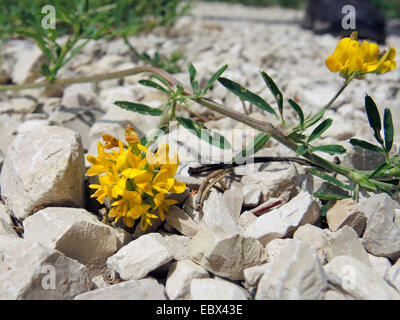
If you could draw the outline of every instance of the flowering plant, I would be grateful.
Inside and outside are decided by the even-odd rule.
[[[98,190],[91,197],[96,198],[102,204],[107,196],[112,203],[109,216],[115,219],[116,223],[121,217],[125,225],[132,227],[135,221],[140,218],[140,226],[143,231],[152,223],[152,219],[160,218],[163,222],[169,207],[178,201],[164,198],[167,193],[181,193],[185,191],[185,184],[174,179],[179,162],[177,153],[173,158],[169,158],[169,148],[167,144],[161,146],[155,154],[141,144],[138,136],[132,127],[127,125],[125,132],[127,145],[113,136],[107,134],[101,135],[106,144],[98,143],[98,157],[88,155],[87,159],[93,166],[88,170],[87,175],[92,176],[103,174],[99,178],[99,184],[92,184],[88,187]],[[112,152],[107,153],[104,149],[113,149]]]

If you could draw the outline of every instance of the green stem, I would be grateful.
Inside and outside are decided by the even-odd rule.
[[[157,130],[159,130],[163,125],[170,117],[169,112],[171,108],[171,104],[169,102],[166,107],[164,109],[162,115],[161,113],[161,118],[157,126]],[[149,147],[155,140],[155,138],[158,132],[156,131],[155,131],[147,142],[145,146],[145,147]]]

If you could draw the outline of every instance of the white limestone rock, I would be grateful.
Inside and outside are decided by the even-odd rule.
[[[247,292],[241,287],[231,282],[225,280],[219,279],[194,279],[191,281],[190,292],[190,296],[191,300],[247,300],[248,296]]]
[[[396,263],[389,269],[385,278],[393,287],[397,289],[397,290],[400,294],[400,259],[398,259]]]
[[[202,210],[199,216],[200,218],[199,224],[202,228],[216,232],[223,232],[231,234],[236,234],[240,232],[238,225],[238,217],[237,213],[233,212],[228,204],[225,200],[223,195],[216,190],[212,190],[209,195],[207,200],[203,202]]]
[[[362,244],[355,231],[347,225],[335,232],[330,233],[326,234],[326,238],[324,250],[325,255],[328,262],[333,260],[336,256],[349,256],[355,258],[369,266],[370,264],[368,256]]]
[[[270,263],[267,270],[259,281],[255,298],[257,300],[321,300],[327,287],[327,280],[317,253],[315,249],[300,241],[295,240],[281,250],[277,258]]]
[[[139,280],[135,280],[125,281],[117,284],[94,290],[81,294],[75,297],[75,300],[166,300],[164,291],[164,287],[161,283],[160,285],[157,280],[151,277]]]
[[[6,236],[0,236],[0,256],[3,260],[0,264],[0,299],[15,300],[44,300],[42,299],[57,300],[72,299],[77,295],[90,290],[92,284],[90,280],[87,268],[75,260],[67,257],[58,251],[44,246],[36,242],[31,242],[18,238]]]
[[[161,233],[161,234],[168,244],[174,257],[174,260],[178,261],[190,259],[188,247],[191,239],[189,237],[182,235],[163,233]]]
[[[84,199],[84,177],[85,173],[82,144],[78,135],[70,130],[55,126],[45,126],[30,132],[23,132],[16,137],[9,149],[0,175],[1,193],[7,207],[11,209],[17,218],[23,219],[32,214],[36,208],[44,206],[63,206],[82,207]]]
[[[351,199],[345,199],[336,202],[333,207],[328,210],[326,217],[330,230],[334,232],[346,225],[351,227],[357,232],[358,236],[361,236],[366,224],[367,219],[364,213],[362,212],[358,203]]]
[[[318,219],[320,215],[320,210],[319,206],[315,200],[313,200],[310,194],[306,192],[301,192],[289,202],[279,208],[272,211],[259,217],[252,223],[248,226],[244,234],[247,236],[255,238],[261,242],[264,246],[269,242],[274,239],[292,236],[296,229],[302,225],[309,224],[314,224]]]
[[[293,237],[294,240],[299,240],[311,246],[316,250],[322,264],[324,264],[326,259],[324,251],[324,247],[326,246],[326,235],[330,230],[323,229],[306,223],[306,225],[299,227],[294,234]]]
[[[165,290],[170,300],[186,300],[190,298],[190,284],[193,279],[209,278],[209,273],[203,268],[190,260],[184,260],[173,263],[171,266],[168,273]]]
[[[24,238],[28,241],[35,241],[51,248],[57,249],[69,257],[75,259],[88,267],[89,271],[92,276],[103,274],[106,270],[106,260],[117,251],[119,242],[114,229],[101,222],[93,215],[84,209],[56,207],[48,207],[23,220],[24,230]]]
[[[347,297],[358,300],[385,300],[400,299],[400,294],[399,294],[369,266],[355,258],[347,256],[338,256],[324,266],[324,270],[327,276],[329,286],[342,293]]]
[[[0,218],[0,236],[12,236],[10,237],[18,238],[18,236],[16,232],[14,230],[4,219]]]
[[[374,195],[362,204],[364,211],[369,218],[362,238],[363,244],[367,251],[376,256],[386,257],[395,262],[400,256],[400,228],[395,222],[395,210],[398,206],[398,204],[386,194],[381,194],[377,195]]]
[[[164,265],[173,259],[173,255],[167,243],[159,233],[151,233],[142,236],[123,247],[115,254],[107,259],[107,265],[110,271],[118,273],[121,278],[125,280],[136,280],[145,278],[150,272]]]
[[[181,209],[175,206],[171,206],[168,213],[165,218],[167,222],[182,234],[191,238],[194,237],[200,228],[199,224],[192,219],[191,216]]]
[[[377,257],[373,255],[368,253],[368,256],[371,267],[375,270],[375,272],[385,279],[389,271],[392,266],[389,259],[384,257]]]
[[[233,280],[244,280],[243,270],[249,267],[262,264],[266,262],[266,255],[263,246],[256,240],[252,238],[243,236],[238,234],[234,235],[213,232],[204,230],[200,230],[192,240],[189,245],[190,258],[207,270],[219,276]]]

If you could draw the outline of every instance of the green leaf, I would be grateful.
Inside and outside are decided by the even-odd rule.
[[[142,114],[155,116],[159,116],[164,112],[160,109],[156,108],[152,108],[146,105],[135,103],[124,101],[116,101],[115,104],[121,108],[124,109]]]
[[[389,153],[391,151],[393,144],[394,129],[393,125],[392,116],[390,109],[385,109],[384,116],[384,126],[385,144],[385,148],[387,153]]]
[[[339,145],[325,145],[323,146],[316,146],[311,148],[311,151],[319,151],[327,153],[333,155],[338,154],[342,154],[346,153],[346,150],[343,146]]]
[[[209,90],[216,80],[218,80],[222,74],[228,67],[228,65],[225,65],[219,69],[209,80],[206,86],[203,90],[202,93],[203,95]]]
[[[351,144],[354,146],[360,147],[360,148],[368,150],[374,152],[380,153],[384,153],[384,150],[378,146],[377,146],[365,141],[357,139],[350,139],[349,142]]]
[[[332,125],[333,121],[332,119],[326,119],[316,128],[313,131],[309,137],[307,141],[307,142],[311,142],[318,138],[320,136]]]
[[[303,113],[302,109],[298,103],[291,99],[288,100],[290,106],[292,107],[299,116],[300,120],[300,127],[303,128],[304,124],[304,113]]]
[[[263,78],[271,92],[274,96],[277,102],[280,114],[283,120],[283,97],[282,93],[271,77],[264,72],[261,72]]]
[[[163,87],[157,83],[153,82],[154,81],[143,79],[145,80],[139,80],[139,83],[144,86],[154,88],[167,94],[169,94],[168,90]]]
[[[365,98],[365,103],[366,111],[370,126],[374,131],[376,140],[382,145],[383,145],[383,140],[380,132],[382,128],[380,115],[377,107],[374,101],[371,97],[367,95]]]
[[[369,180],[367,177],[363,177],[359,182],[359,184],[363,187],[371,190],[376,191],[376,188],[374,184],[370,181]]]
[[[276,113],[271,106],[260,97],[242,86],[239,84],[233,81],[226,78],[221,77],[220,79],[219,77],[219,82],[225,87],[236,95],[240,98],[249,102],[268,112],[273,114],[276,115]]]
[[[196,70],[193,64],[190,64],[188,69],[190,77],[190,83],[194,93],[196,93],[198,90],[198,82],[195,80],[197,71]]]
[[[307,137],[303,134],[297,132],[293,132],[291,133],[287,136],[287,137],[294,141],[295,142],[300,143],[304,143],[304,142]]]
[[[231,146],[228,140],[217,132],[212,132],[206,128],[203,124],[193,120],[181,117],[177,117],[176,120],[184,127],[196,135],[200,138],[212,145],[216,146],[222,149],[231,149]]]
[[[168,88],[171,88],[171,84],[163,78],[160,76],[156,74],[151,74],[151,77],[156,79],[160,81],[162,83]]]
[[[351,197],[349,196],[351,195],[344,196],[346,195],[331,194],[327,194],[323,192],[319,192],[321,193],[313,193],[313,196],[320,199],[325,200],[343,200]]]
[[[383,172],[392,167],[390,163],[385,163],[387,162],[383,163],[379,166],[378,167],[375,171],[368,176],[369,179],[371,179],[376,176]]]
[[[42,65],[41,63],[40,71],[42,75],[46,78],[50,77],[51,75],[51,71],[49,69],[48,65],[44,63]]]
[[[310,127],[314,125],[316,123],[322,118],[326,111],[327,110],[326,107],[323,107],[317,114],[310,119],[308,119],[305,123],[304,129],[305,127],[305,129]]]
[[[312,174],[317,176],[326,181],[343,189],[350,191],[354,191],[354,188],[351,186],[345,184],[339,180],[331,176],[324,173],[320,172],[313,168],[309,170]]]
[[[270,137],[270,136],[265,133],[261,133],[239,153],[235,156],[232,162],[242,164],[241,160],[243,160],[250,156],[251,156],[259,151],[268,141]]]
[[[321,215],[322,217],[326,217],[330,202],[329,200],[325,205],[322,206],[321,211]]]
[[[303,155],[309,150],[307,145],[303,144],[301,145],[297,148],[296,153],[300,154],[298,155]]]

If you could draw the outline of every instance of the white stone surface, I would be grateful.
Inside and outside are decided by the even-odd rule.
[[[189,251],[191,259],[207,270],[219,276],[233,280],[244,280],[243,270],[249,267],[262,264],[266,262],[266,255],[263,246],[257,240],[237,234],[233,235],[200,230],[192,240],[189,245]]]
[[[260,300],[321,300],[327,287],[327,281],[320,261],[316,250],[301,241],[295,240],[283,248],[276,259],[271,262],[267,270],[261,278],[258,283],[255,299]]]
[[[203,268],[190,260],[183,260],[173,263],[171,266],[167,278],[166,285],[165,289],[169,299],[172,300],[186,300],[190,298],[190,284],[193,279],[209,278],[209,273]]]
[[[24,132],[18,135],[9,148],[1,173],[0,180],[2,197],[6,204],[18,218],[22,219],[32,214],[34,209],[43,206],[67,206],[82,207],[84,196],[84,166],[83,151],[80,138],[77,134],[70,130],[54,126],[46,126],[37,129],[32,132]]]
[[[316,222],[320,214],[320,209],[316,201],[312,199],[311,195],[306,192],[302,192],[289,202],[281,207],[261,216],[248,226],[244,234],[247,236],[258,239],[263,245],[265,245],[272,240],[277,238],[281,238],[293,235],[296,229],[302,225],[309,223],[312,224]]]
[[[118,273],[121,278],[127,280],[136,280],[145,278],[150,272],[167,263],[173,259],[173,255],[167,243],[159,233],[151,233],[142,236],[125,246],[107,260],[107,265],[110,271]]]
[[[94,290],[81,294],[75,297],[75,300],[166,300],[164,290],[164,286],[158,283],[156,279],[152,278],[144,278],[146,279],[125,281],[117,284]]]
[[[326,274],[330,286],[341,292],[350,298],[358,300],[385,300],[400,299],[400,294],[393,288],[370,267],[358,260],[358,259],[346,256],[338,256],[323,267]]]
[[[219,279],[192,279],[190,289],[190,294],[191,300],[247,300],[247,294],[245,290],[239,286],[231,282]]]
[[[35,242],[31,242],[18,238],[6,236],[0,236],[0,255],[2,261],[0,264],[0,299],[15,300],[54,300],[73,299],[76,295],[90,290],[92,284],[90,280],[87,268],[83,265],[74,260],[67,257],[58,251],[44,246]]]
[[[93,215],[84,209],[56,207],[48,207],[25,219],[23,223],[24,227],[24,238],[28,241],[35,241],[51,248],[57,249],[62,252],[67,256],[76,260],[87,266],[92,276],[104,273],[106,270],[106,260],[117,251],[119,241],[113,228],[102,223]]]

